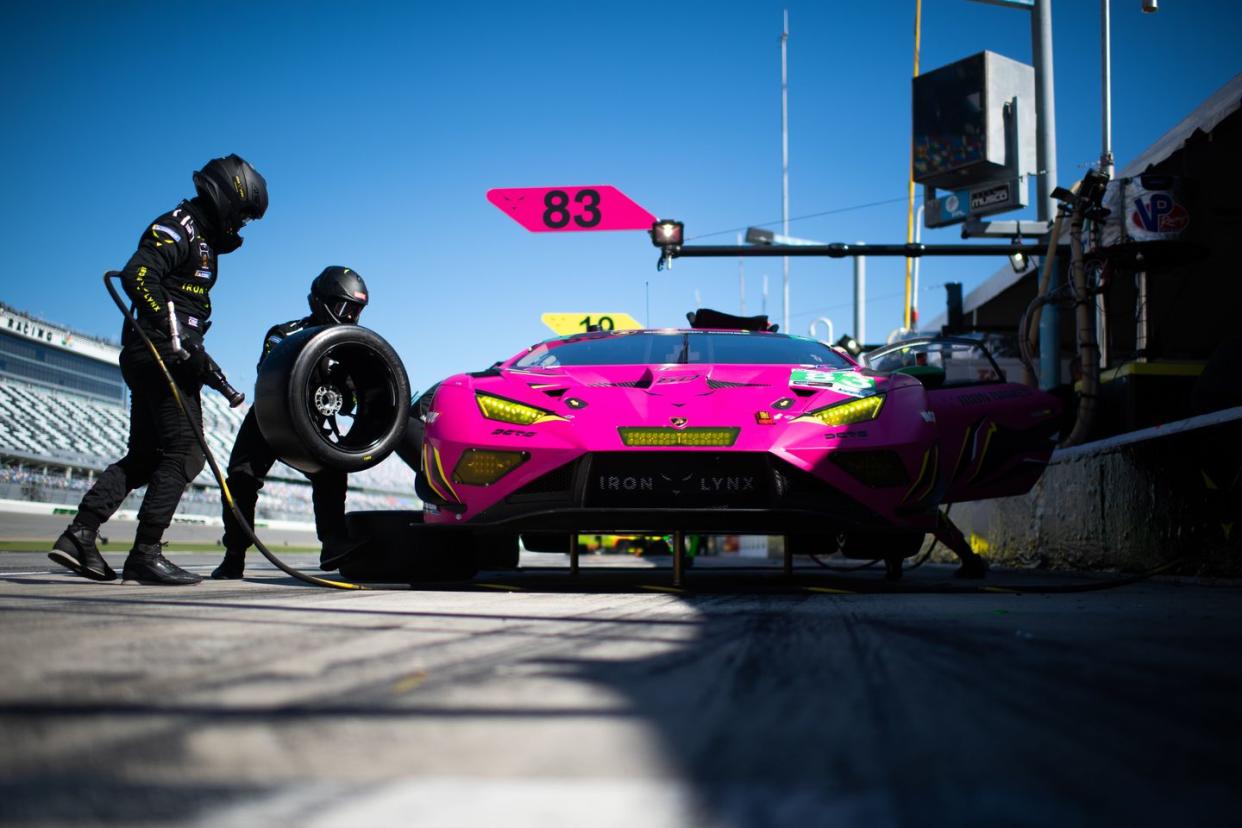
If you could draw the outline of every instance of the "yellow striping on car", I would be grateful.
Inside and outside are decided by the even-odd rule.
[[[618,427],[623,444],[630,447],[679,447],[684,446],[713,447],[728,447],[735,443],[740,430],[736,427],[696,427],[680,429],[665,427]]]
[[[464,452],[455,467],[453,473],[453,482],[479,486],[491,485],[519,466],[531,456],[525,452],[497,451],[471,448]]]
[[[476,401],[482,414],[485,418],[513,424],[530,425],[553,421],[564,421],[568,419],[550,411],[518,402],[476,391]]]
[[[839,403],[812,411],[795,418],[793,422],[816,422],[826,426],[842,426],[872,420],[878,416],[883,406],[885,396],[879,394]]]

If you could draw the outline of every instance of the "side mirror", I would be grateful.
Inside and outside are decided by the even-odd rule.
[[[931,365],[913,365],[904,366],[894,370],[893,373],[901,373],[916,377],[924,387],[930,389],[939,388],[944,384],[946,375],[943,368]]]

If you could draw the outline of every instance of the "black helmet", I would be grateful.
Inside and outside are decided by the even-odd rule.
[[[363,309],[368,304],[368,290],[361,276],[351,269],[338,266],[331,266],[324,269],[313,281],[308,298],[312,316],[320,324],[356,324]]]
[[[268,206],[268,195],[265,179],[247,162],[234,153],[225,157],[212,159],[200,170],[193,173],[193,181],[199,195],[213,206],[221,234],[234,237],[246,222],[262,218]]]

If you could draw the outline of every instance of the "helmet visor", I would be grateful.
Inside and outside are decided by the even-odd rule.
[[[329,311],[333,317],[343,323],[357,323],[364,306],[358,303],[345,300],[341,300],[328,306]]]

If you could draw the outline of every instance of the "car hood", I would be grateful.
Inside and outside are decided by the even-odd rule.
[[[502,368],[490,376],[473,378],[474,389],[539,407],[581,423],[604,422],[621,426],[725,426],[754,424],[761,411],[767,412],[776,423],[836,403],[919,383],[902,375],[879,375],[862,368],[827,370],[817,366],[671,364],[667,365],[594,366],[523,369]]]

